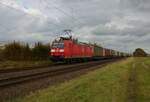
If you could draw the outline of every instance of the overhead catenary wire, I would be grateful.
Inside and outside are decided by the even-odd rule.
[[[58,11],[62,13],[63,13],[63,15],[67,16],[71,16],[69,15],[62,10],[53,5],[54,6],[51,6],[52,7]],[[50,4],[48,2],[44,0],[46,5],[47,10],[48,9],[50,8],[51,10],[50,5],[49,7],[47,4]],[[64,23],[66,27],[66,25],[68,24]],[[61,20],[61,22],[62,22],[62,21]],[[69,26],[70,26],[70,25],[69,24]]]
[[[41,18],[41,16],[39,15],[31,15],[24,11],[18,8],[13,7],[9,5],[5,4],[1,2],[0,3],[0,4],[9,8],[15,10],[19,12],[20,12],[20,11],[24,14],[21,16],[26,15],[30,17],[35,17],[33,19],[37,18]],[[73,26],[72,27],[75,25],[71,24],[76,21],[81,22],[79,20],[72,15],[67,12],[56,6],[53,6],[55,9],[67,16],[71,17],[73,20],[74,21],[69,23]],[[60,29],[64,30],[62,29],[68,29],[68,28],[61,24],[57,24],[52,21],[48,20],[53,18],[47,16],[46,19],[47,17],[47,22],[46,20],[47,24],[53,25],[58,27],[57,33],[60,32]],[[48,29],[52,30],[50,31],[56,33],[56,28],[54,31],[53,27]],[[3,26],[3,30],[4,29],[8,31],[11,31],[7,29],[7,28]],[[41,3],[39,4],[41,5],[43,0],[40,0]],[[10,29],[16,29],[16,27],[12,28]],[[48,4],[46,0],[44,0],[48,5],[49,3]]]
[[[23,11],[21,10],[16,8],[5,4],[1,2],[0,1],[0,5],[1,5],[14,10],[18,12],[21,12],[24,14],[22,16],[26,15],[31,17],[34,18],[32,17],[36,18],[40,18],[42,16],[36,15],[36,16],[28,14],[27,12],[22,12]],[[56,24],[51,21],[47,20],[47,23],[51,24],[52,26],[52,24],[58,27],[64,27],[64,26]],[[4,29],[9,31],[7,28],[2,25],[1,27]],[[51,17],[46,17],[49,18]],[[15,29],[14,27],[13,29]]]
[[[55,4],[54,6],[55,3],[51,1],[50,2],[46,0],[43,0],[48,4],[49,4],[53,5],[53,7],[64,14],[64,15],[72,17],[73,19],[78,21],[78,19],[74,17],[67,12],[63,10],[64,9],[57,7]],[[72,9],[72,8],[71,7],[71,9]]]
[[[61,8],[57,7],[59,6],[54,5],[55,3],[51,1],[50,2],[46,0],[44,0],[46,4],[50,5],[60,12],[62,13],[66,16],[68,16],[72,18],[74,23],[75,21],[79,23],[79,24],[83,24],[82,23],[78,18],[75,18],[73,14],[72,15],[65,11]],[[72,13],[73,13],[73,7],[72,9]],[[50,6],[47,6],[48,9]],[[71,23],[72,25],[72,22]]]

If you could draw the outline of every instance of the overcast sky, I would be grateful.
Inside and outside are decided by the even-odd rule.
[[[91,42],[95,42],[109,48],[111,48],[123,51],[133,51],[136,47],[141,47],[150,52],[150,0],[0,0],[0,41],[10,41],[14,40],[27,42],[31,43],[39,41],[46,42],[44,43],[50,42],[56,37],[60,36],[60,32],[64,29],[73,29],[73,35],[81,41]]]

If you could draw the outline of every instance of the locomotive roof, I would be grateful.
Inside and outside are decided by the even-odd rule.
[[[71,40],[73,38],[61,37],[60,38],[60,39],[65,40]]]

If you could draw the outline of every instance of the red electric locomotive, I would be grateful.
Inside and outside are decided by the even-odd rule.
[[[69,37],[61,37],[58,39],[53,41],[52,44],[50,53],[51,59],[51,60],[56,61],[62,61],[66,60],[68,61],[75,60],[90,59],[92,57],[93,53],[93,49],[91,45],[84,43],[78,42],[75,38],[74,40],[71,36]]]
[[[69,37],[59,37],[59,39],[53,41],[51,47],[50,54],[49,52],[50,58],[53,61],[72,61],[76,60],[74,61],[88,60],[86,59],[98,60],[103,59],[116,57],[120,57],[120,54],[118,55],[119,52],[105,48],[102,47],[95,44],[90,44],[79,42],[78,41],[78,40],[72,38],[72,36],[67,36]],[[68,34],[70,31],[71,30],[66,30],[64,31]]]

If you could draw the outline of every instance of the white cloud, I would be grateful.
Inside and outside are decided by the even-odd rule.
[[[15,9],[21,12],[21,11],[30,15],[35,16],[41,17],[45,17],[47,16],[38,9],[36,9],[31,7],[25,8],[22,4],[18,4],[20,3],[15,0],[2,0],[1,2],[0,0],[0,4],[2,4],[10,8]]]
[[[129,24],[129,22],[127,21],[130,21],[123,18],[120,18],[116,17],[114,18],[109,22],[105,24],[105,27],[108,27],[108,29],[112,29],[121,30],[129,29],[133,29],[135,27],[133,25]],[[130,18],[130,20],[131,20],[131,19]]]
[[[18,9],[22,9],[24,7],[21,7],[21,6],[17,4],[16,0],[1,0],[0,3],[4,5],[8,5],[6,6],[11,7]]]

